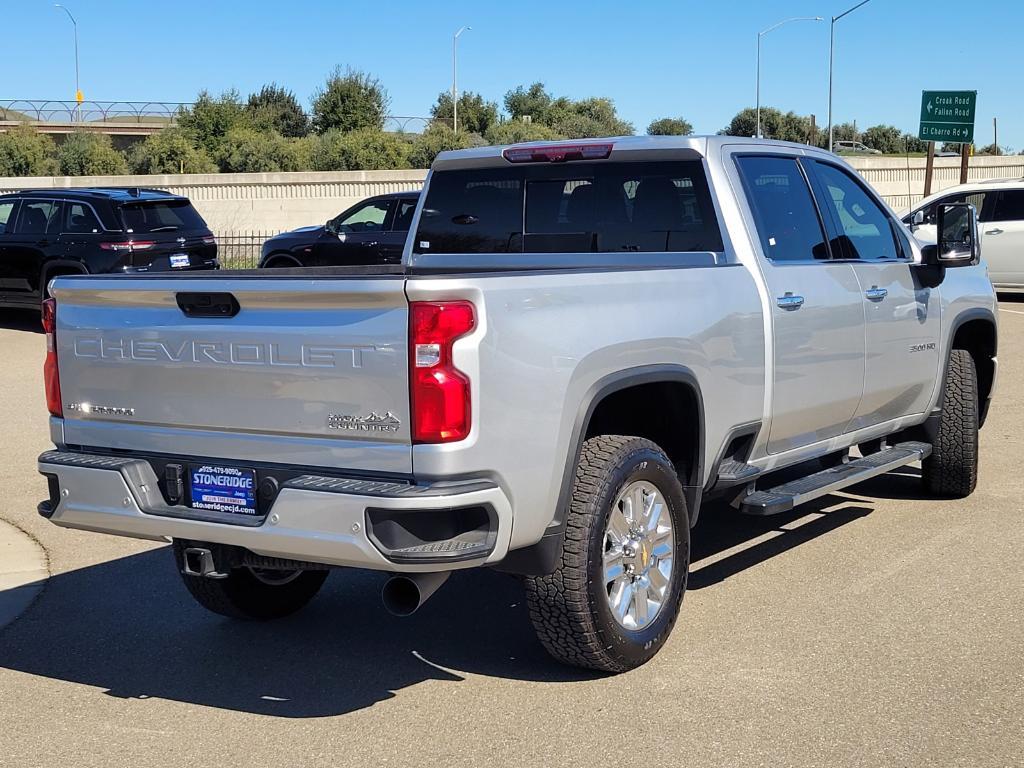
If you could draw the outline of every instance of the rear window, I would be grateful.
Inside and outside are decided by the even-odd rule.
[[[149,233],[192,230],[208,230],[207,224],[187,200],[174,200],[126,204],[122,206],[121,213],[126,231],[137,233]]]
[[[722,251],[722,239],[700,160],[675,162],[580,163],[443,171],[433,173],[414,243],[416,253],[554,253]]]

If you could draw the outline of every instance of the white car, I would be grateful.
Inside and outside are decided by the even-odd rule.
[[[857,154],[882,155],[883,153],[877,149],[871,148],[858,141],[836,141],[834,145],[834,151],[837,153]]]
[[[982,258],[987,263],[992,284],[1000,291],[1024,291],[1024,179],[1008,180],[987,180],[969,183],[945,189],[924,199],[902,217],[920,242],[933,244],[936,240],[936,216],[938,205],[944,203],[967,202],[975,206],[978,216]]]

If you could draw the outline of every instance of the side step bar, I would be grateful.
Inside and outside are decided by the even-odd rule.
[[[785,483],[774,488],[753,491],[740,502],[740,512],[747,514],[765,516],[789,511],[801,504],[890,471],[897,468],[926,458],[931,454],[932,445],[921,442],[903,442],[868,456]]]

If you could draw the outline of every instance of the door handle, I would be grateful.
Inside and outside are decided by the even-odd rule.
[[[783,296],[777,297],[777,306],[788,311],[798,310],[804,303],[804,297],[795,295],[790,292],[786,292]]]
[[[372,242],[366,242],[361,244],[365,247],[374,247],[380,244],[376,241],[370,241]]]
[[[1000,228],[996,228],[991,230],[986,230],[984,233],[987,235],[995,235],[1002,234],[1003,230]]]
[[[874,286],[873,287],[865,291],[865,295],[868,300],[875,302],[881,301],[885,299],[887,295],[887,289]]]

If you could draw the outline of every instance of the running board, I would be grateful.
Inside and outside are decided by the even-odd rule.
[[[801,504],[890,471],[897,468],[926,458],[931,454],[932,445],[921,442],[903,442],[868,456],[788,482],[774,488],[752,492],[741,501],[740,508],[741,513],[764,516],[789,511]]]

